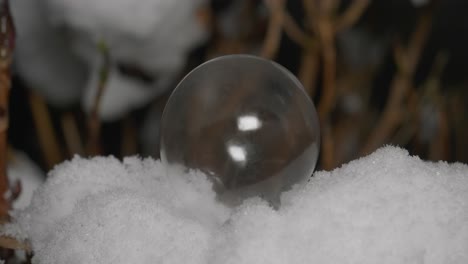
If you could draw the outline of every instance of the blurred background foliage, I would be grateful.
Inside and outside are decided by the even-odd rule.
[[[385,144],[398,145],[425,159],[468,162],[468,91],[467,86],[468,52],[468,2],[463,0],[426,1],[394,0],[303,0],[210,0],[196,9],[197,22],[207,31],[207,39],[193,46],[185,56],[185,65],[171,81],[167,88],[148,103],[142,104],[114,120],[100,120],[98,111],[99,97],[95,108],[85,112],[78,102],[60,106],[48,103],[40,93],[32,89],[19,72],[14,70],[10,102],[9,142],[12,147],[24,151],[45,171],[74,155],[113,155],[119,157],[136,154],[158,157],[159,119],[167,99],[181,78],[196,66],[211,58],[225,54],[248,53],[275,60],[290,70],[299,78],[318,109],[321,124],[322,144],[318,169],[332,169],[343,163],[369,153]],[[121,74],[145,83],[161,76],[155,76],[138,66],[112,61],[112,46],[108,49],[104,46],[100,53],[103,59],[99,84],[106,85],[106,57],[116,64]]]

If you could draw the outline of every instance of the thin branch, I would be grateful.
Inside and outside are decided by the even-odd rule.
[[[319,36],[321,44],[322,49],[323,69],[323,90],[322,96],[320,102],[318,106],[319,118],[323,120],[327,119],[332,109],[334,108],[336,95],[336,52],[334,44],[334,37],[332,29],[332,24],[326,20],[322,20],[319,24]]]
[[[351,3],[351,4],[340,17],[336,20],[335,25],[335,32],[340,32],[349,28],[355,24],[359,19],[367,8],[370,2],[369,0],[356,0]]]
[[[9,185],[6,168],[7,164],[7,135],[9,124],[8,104],[9,100],[9,95],[11,84],[10,68],[12,60],[14,45],[15,33],[13,21],[10,13],[9,2],[8,0],[3,0],[0,5],[0,218],[8,217],[8,211],[10,207],[9,200],[5,197],[5,193],[9,190]]]
[[[54,129],[51,116],[46,104],[43,98],[33,92],[30,92],[29,97],[29,103],[31,108],[31,112],[38,136],[39,144],[42,152],[48,169],[50,169],[57,164],[63,160],[63,157],[61,149],[57,140],[57,136]]]
[[[303,47],[301,48],[307,49],[311,46],[315,46],[314,47],[318,46],[317,40],[303,31],[296,23],[289,13],[283,10],[283,17],[284,15],[283,25],[284,31],[289,38],[297,44],[301,46]]]
[[[312,99],[314,95],[316,88],[315,84],[316,84],[319,66],[320,49],[319,44],[317,39],[305,33],[296,23],[289,13],[283,10],[284,14],[283,28],[286,34],[291,40],[302,47],[302,54],[301,61],[298,74],[298,77],[307,92]]]
[[[61,119],[61,123],[64,136],[68,151],[69,156],[72,156],[76,154],[81,155],[85,154],[83,145],[82,140],[80,136],[78,127],[75,119],[72,113],[65,113]]]
[[[334,106],[335,94],[336,62],[335,37],[335,33],[333,23],[333,14],[337,6],[337,1],[333,0],[329,0],[321,2],[316,2],[304,0],[303,3],[306,14],[306,19],[308,23],[308,27],[314,30],[318,39],[322,53],[323,73],[323,93],[318,107],[319,117],[321,121],[325,121]]]
[[[316,9],[316,7],[312,1],[308,0],[303,0],[303,5],[305,14],[306,28],[310,30],[317,31],[317,21],[318,13]]]
[[[307,16],[308,28],[313,29],[317,37],[321,52],[322,62],[322,80],[323,78],[322,95],[318,107],[319,118],[322,130],[321,159],[321,164],[323,169],[333,169],[335,158],[334,143],[331,126],[329,119],[329,115],[334,107],[336,94],[336,61],[335,38],[335,33],[333,23],[333,15],[338,5],[338,1],[334,0],[328,0],[319,2],[315,2],[304,0],[303,2]],[[317,58],[312,58],[313,54],[304,54],[310,56],[308,62],[311,66]],[[314,74],[312,71],[308,74]]]
[[[421,54],[422,56],[422,51],[430,33],[432,26],[432,14],[429,9],[429,11],[424,12],[420,19],[415,30],[415,31],[410,40],[406,54],[407,58],[406,62],[408,68],[412,70],[409,74],[413,74],[419,61]]]
[[[431,28],[431,13],[424,13],[418,22],[416,29],[413,33],[409,44],[405,50],[401,45],[397,45],[394,50],[394,56],[399,64],[397,73],[391,85],[390,92],[386,105],[381,117],[360,152],[361,155],[365,155],[373,151],[380,146],[385,143],[401,122],[403,118],[402,104],[407,95],[412,83],[412,76],[415,70]]]
[[[29,244],[24,242],[19,241],[13,238],[5,236],[0,236],[0,248],[15,250],[23,250],[29,253],[31,252],[31,248]]]
[[[138,152],[137,132],[135,128],[135,123],[132,117],[133,116],[127,116],[123,122],[122,134],[122,138],[121,155],[123,157],[137,154]]]
[[[434,139],[430,144],[428,156],[430,160],[436,161],[441,160],[447,160],[449,156],[450,140],[450,129],[449,120],[447,111],[444,106],[440,106],[438,114],[439,120],[438,124],[437,133]]]
[[[448,61],[448,54],[441,50],[436,56],[432,66],[432,69],[419,94],[420,98],[419,109],[423,109],[425,107],[430,107],[435,109],[436,115],[433,119],[438,121],[437,128],[437,132],[429,142],[428,157],[431,160],[447,160],[449,155],[450,141],[450,127],[448,117],[448,111],[445,99],[441,93],[441,78]],[[421,112],[418,116],[422,116]]]
[[[261,56],[265,58],[270,59],[274,58],[278,50],[281,38],[282,31],[283,21],[284,16],[282,11],[284,7],[284,0],[267,0],[266,3],[269,8],[270,12],[270,17],[267,31],[266,35],[261,52]]]
[[[322,128],[321,157],[321,163],[322,169],[326,170],[330,170],[334,168],[336,159],[335,156],[335,144],[332,131],[331,130],[331,126],[329,122],[324,123],[323,121],[321,127]]]
[[[317,79],[318,75],[319,65],[319,60],[320,56],[318,48],[312,48],[307,49],[303,49],[303,53],[301,58],[300,69],[299,67],[298,77],[307,92],[312,99],[315,96]]]

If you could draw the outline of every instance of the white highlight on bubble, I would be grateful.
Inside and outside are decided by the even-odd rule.
[[[251,131],[259,129],[262,125],[262,121],[255,115],[243,115],[245,116],[240,116],[237,121],[237,126],[240,131]]]
[[[247,159],[247,155],[246,151],[244,147],[238,145],[232,144],[233,145],[229,145],[227,150],[232,159],[237,162],[242,163],[246,163]]]

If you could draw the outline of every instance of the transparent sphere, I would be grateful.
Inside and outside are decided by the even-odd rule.
[[[170,165],[180,165],[188,169],[197,169],[205,173],[211,180],[220,200],[229,205],[239,204],[243,199],[253,196],[265,197],[273,206],[278,206],[280,193],[311,176],[318,158],[320,136],[318,119],[314,106],[298,80],[287,70],[275,62],[248,55],[230,55],[211,60],[201,65],[188,74],[179,84],[170,97],[164,110],[161,123],[161,160]]]

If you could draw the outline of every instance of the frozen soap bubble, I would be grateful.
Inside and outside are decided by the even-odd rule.
[[[163,112],[161,128],[161,159],[168,164],[202,171],[212,180],[219,199],[229,205],[238,205],[243,199],[253,196],[261,196],[277,207],[280,193],[293,185],[310,177],[315,167],[318,158],[320,137],[318,120],[315,108],[299,81],[286,69],[274,62],[249,55],[230,55],[211,60],[201,65],[188,74],[178,85],[170,97]]]

